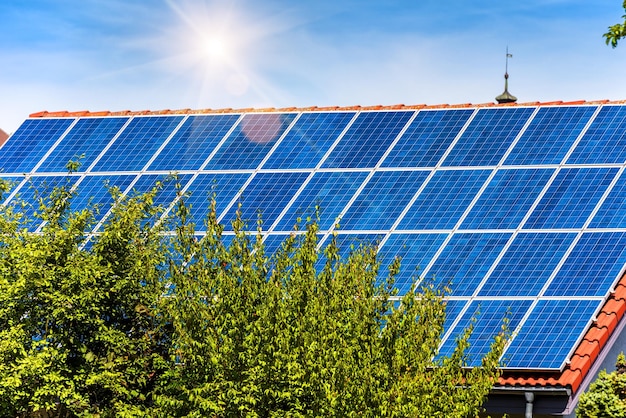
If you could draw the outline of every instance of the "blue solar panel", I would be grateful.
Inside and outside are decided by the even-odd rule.
[[[435,277],[438,284],[450,287],[454,296],[470,296],[475,292],[511,236],[511,234],[503,233],[482,233],[480,234],[455,234],[430,269],[427,274]]]
[[[324,163],[322,167],[337,168],[357,168],[374,167],[414,114],[414,112],[400,111],[402,112],[366,112],[359,114],[356,120]]]
[[[340,221],[341,230],[359,229],[363,230],[372,229],[378,230],[391,228],[396,219],[404,209],[406,205],[417,191],[427,177],[428,172],[416,171],[396,171],[392,172],[376,172]]]
[[[305,222],[308,216],[314,220],[319,216],[319,225],[322,230],[331,229],[336,222],[343,209],[368,175],[363,172],[317,172],[296,199],[277,225],[275,230],[292,230],[300,218],[300,223]]]
[[[461,225],[461,229],[513,229],[517,228],[554,172],[554,169],[517,169],[515,170],[499,170],[491,181]]]
[[[80,119],[70,132],[67,134],[63,140],[46,159],[37,170],[39,172],[46,172],[65,171],[69,161],[77,161],[81,164],[77,172],[83,172],[88,169],[95,159],[106,146],[114,137],[129,119],[127,118],[96,118]]]
[[[575,344],[587,326],[598,305],[598,301],[592,300],[539,300],[532,312],[504,354],[507,367],[512,368],[535,369],[561,369],[567,359],[568,354],[573,350]]]
[[[479,292],[479,296],[537,296],[544,286],[573,241],[576,235],[575,233],[526,233],[517,235],[512,243],[500,261]]]
[[[78,179],[76,176],[41,176],[37,177],[33,177],[19,189],[18,193],[8,204],[17,209],[21,206],[21,212],[25,218],[22,227],[30,231],[35,231],[42,222],[40,202],[49,203],[49,198],[54,189],[58,187],[64,187],[69,191]]]
[[[44,120],[26,120],[21,126],[0,149],[0,171],[6,173],[27,173],[31,171],[59,138],[74,121],[73,119],[46,119]]]
[[[171,171],[194,170],[199,168],[240,117],[239,115],[204,115],[202,116],[190,116],[152,163],[149,168],[153,170],[164,170]]]
[[[395,285],[401,295],[409,290],[412,283],[422,277],[424,270],[432,258],[443,243],[448,234],[392,234],[385,242],[382,246],[379,252],[379,259],[381,263],[380,278],[386,278],[389,272],[388,268],[396,256],[401,258],[401,266],[400,271],[396,277]]]
[[[162,144],[167,137],[169,137],[182,120],[182,116],[147,116],[145,117],[135,117],[131,121],[112,145],[95,165],[92,171],[137,171],[142,169]]]
[[[25,171],[56,175],[32,178],[39,189],[61,182],[81,180],[71,208],[78,209],[90,202],[102,204],[101,217],[112,201],[103,185],[105,179],[131,195],[151,189],[158,182],[164,182],[154,202],[168,209],[183,191],[200,237],[210,198],[215,193],[218,215],[226,228],[225,241],[232,239],[231,221],[240,202],[243,218],[253,231],[258,216],[262,217],[268,256],[275,252],[299,218],[314,217],[318,205],[324,247],[339,215],[337,235],[342,257],[361,244],[381,243],[379,281],[388,274],[388,266],[396,255],[403,258],[396,286],[402,296],[415,281],[451,286],[443,354],[452,351],[455,336],[481,306],[469,352],[469,364],[475,365],[487,348],[507,311],[519,329],[503,359],[507,367],[558,370],[626,267],[626,176],[623,164],[626,160],[626,105],[582,105],[410,110],[241,113],[119,117],[46,118],[27,120],[0,150],[1,177],[21,183]],[[25,183],[18,192],[27,201],[23,213],[32,217],[39,204],[35,192]],[[64,164],[83,154],[78,173],[68,176]],[[42,224],[39,219],[25,225],[32,231]],[[171,178],[169,172],[183,173]]]
[[[314,113],[304,113],[296,122],[265,164],[265,169],[315,168],[348,124],[356,114],[352,112],[338,112],[332,113],[316,112]]]
[[[626,171],[622,172],[622,173],[590,223],[590,228],[626,228]]]
[[[572,168],[561,170],[525,224],[524,229],[578,228],[582,227],[606,190],[618,172],[617,168]]]
[[[593,106],[586,107],[548,107],[540,109],[505,161],[505,165],[559,164],[562,160],[597,108]]]
[[[517,327],[530,307],[532,302],[527,300],[485,300],[483,301],[473,301],[461,318],[458,324],[452,331],[450,337],[441,345],[439,356],[450,356],[456,348],[456,338],[460,337],[471,322],[475,317],[474,329],[469,341],[469,346],[465,353],[467,357],[467,366],[476,367],[480,366],[482,357],[488,353],[496,335],[502,332],[505,317],[508,321],[507,326],[509,330]],[[506,366],[506,359],[503,364]]]
[[[251,175],[247,174],[200,174],[191,184],[188,190],[191,193],[185,202],[190,205],[191,213],[191,217],[189,220],[195,224],[197,230],[205,230],[204,221],[209,212],[211,200],[214,196],[216,205],[216,215],[219,217],[229,204],[241,191],[245,183]]]
[[[157,188],[157,192],[154,198],[154,205],[161,206],[165,209],[176,199],[180,190],[191,179],[192,175],[188,174],[180,174],[173,177],[160,174],[144,174],[139,177],[133,185],[132,190],[129,194],[134,195],[147,192]]]
[[[468,303],[472,303],[465,300],[445,300],[446,307],[446,313],[445,311],[446,316],[444,324],[444,328],[445,332],[450,329],[452,325]]]
[[[450,171],[438,171],[433,177],[414,203],[400,224],[398,229],[424,229],[428,230],[439,229],[451,229],[457,223],[489,176],[490,170],[452,170]]]
[[[207,170],[254,169],[258,166],[296,117],[296,114],[283,114],[269,113],[267,114],[246,114],[233,132],[219,149],[217,154],[211,159],[206,167]]]
[[[440,110],[434,111],[428,110],[420,111],[417,116],[383,162],[382,167],[435,167],[452,142],[475,110],[463,109],[460,110]]]
[[[626,161],[626,106],[605,106],[600,111],[585,134],[574,150],[567,163],[573,164],[622,163]]]
[[[495,165],[499,162],[534,110],[530,108],[502,108],[498,109],[480,109],[443,163],[444,166]]]
[[[2,180],[6,189],[5,191],[0,190],[0,206],[3,206],[9,202],[9,198],[13,190],[23,181],[24,177],[21,176],[17,177],[0,176],[0,180]]]
[[[109,175],[107,176],[87,176],[81,181],[76,189],[76,194],[71,203],[71,210],[78,211],[90,207],[97,208],[97,215],[94,220],[99,222],[110,208],[114,201],[109,190],[110,187],[117,187],[122,193],[136,177],[135,175]]]
[[[626,233],[620,232],[605,232],[601,233],[585,233],[577,243],[573,250],[546,291],[546,296],[604,296],[606,292],[619,277],[626,263]]]
[[[265,230],[274,223],[287,203],[289,202],[308,176],[308,173],[299,173],[260,173],[255,176],[247,187],[242,192],[240,196],[242,219],[247,222],[248,227],[254,230],[258,217],[262,219]],[[233,205],[227,212],[223,218],[227,231],[232,229],[230,222],[235,219],[235,213],[237,209],[237,205]]]
[[[385,236],[382,234],[357,234],[349,233],[345,234],[341,233],[336,235],[336,240],[339,252],[339,257],[345,262],[353,252],[361,248],[366,248],[372,246],[378,246],[380,242]],[[322,270],[327,260],[324,254],[320,254],[316,267],[318,271]],[[331,242],[332,238],[330,235],[326,240],[322,242],[322,249],[326,248]]]

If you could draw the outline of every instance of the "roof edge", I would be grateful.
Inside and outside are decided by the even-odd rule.
[[[526,388],[541,387],[570,388],[575,394],[595,362],[622,318],[626,312],[626,274],[624,274],[608,297],[590,328],[587,331],[562,372],[546,373],[541,374],[527,373],[504,372],[493,388],[512,387]]]
[[[490,103],[474,104],[470,103],[458,104],[437,104],[433,105],[421,104],[412,105],[398,104],[385,106],[381,105],[365,106],[358,105],[348,106],[334,106],[320,107],[316,106],[279,108],[270,107],[266,108],[244,108],[236,109],[232,108],[210,109],[183,109],[173,110],[167,109],[154,111],[148,110],[133,111],[129,110],[115,111],[66,111],[42,111],[29,114],[30,118],[86,117],[105,116],[163,115],[243,113],[252,112],[262,113],[267,112],[292,112],[317,111],[321,112],[328,111],[395,110],[445,109],[468,108],[500,107],[550,106],[563,105],[561,106],[611,104],[626,104],[626,100],[615,101],[605,100],[588,101],[584,100],[572,101],[529,102],[521,103]]]

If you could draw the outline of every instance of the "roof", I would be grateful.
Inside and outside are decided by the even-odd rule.
[[[564,367],[557,370],[541,370],[537,368],[526,370],[520,368],[506,370],[496,386],[504,388],[567,388],[576,393],[597,360],[626,311],[626,273],[616,283],[605,298],[591,325],[576,342]],[[31,114],[31,119],[70,118],[123,117],[142,116],[181,115],[269,113],[308,112],[343,112],[376,111],[462,109],[519,108],[531,107],[535,108],[569,106],[580,106],[625,105],[626,101],[611,101],[607,100],[593,101],[580,101],[567,102],[560,101],[495,104],[496,103],[472,104],[406,105],[402,104],[387,106],[347,106],[291,108],[206,109],[194,110],[189,109],[150,111],[104,111],[94,112],[86,111],[70,112],[66,111],[52,112],[44,111]]]

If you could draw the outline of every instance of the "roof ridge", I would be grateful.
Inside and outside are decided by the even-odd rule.
[[[343,111],[366,110],[399,110],[432,109],[445,109],[491,107],[514,107],[537,106],[554,106],[558,105],[565,106],[589,104],[589,105],[606,104],[626,104],[626,100],[613,101],[605,100],[588,101],[584,100],[571,101],[530,102],[520,103],[506,103],[500,104],[491,102],[479,104],[466,103],[460,104],[439,104],[429,105],[425,104],[407,105],[403,104],[363,106],[359,105],[347,106],[337,106],[317,107],[319,106],[276,108],[272,107],[262,108],[242,108],[238,109],[230,108],[213,109],[209,108],[203,109],[181,109],[175,110],[165,109],[154,111],[148,110],[132,111],[128,110],[116,111],[67,111],[41,111],[30,114],[29,118],[62,117],[114,116],[153,115],[203,114],[239,113],[260,112],[284,112],[321,111]]]

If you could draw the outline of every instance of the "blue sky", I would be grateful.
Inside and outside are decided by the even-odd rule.
[[[624,14],[620,0],[384,0],[321,0],[313,1],[259,0],[217,1],[201,0],[34,0],[0,2],[3,27],[0,37],[0,91],[3,97],[0,106],[0,128],[12,133],[32,112],[67,110],[139,110],[353,105],[434,104],[479,103],[492,102],[502,91],[506,47],[514,57],[509,61],[510,91],[522,102],[564,100],[626,100],[626,42],[614,50],[604,44],[602,34]]]

